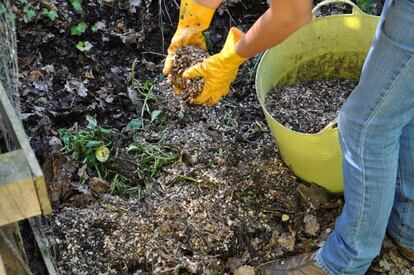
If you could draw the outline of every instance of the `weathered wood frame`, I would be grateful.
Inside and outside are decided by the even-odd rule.
[[[40,166],[31,147],[21,121],[13,107],[2,84],[0,82],[0,113],[8,133],[16,146],[16,150],[5,154],[0,155],[0,226],[12,223],[38,215],[52,213],[51,205],[49,200],[44,176]]]

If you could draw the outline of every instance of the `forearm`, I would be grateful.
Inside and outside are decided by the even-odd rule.
[[[210,8],[217,8],[222,2],[222,0],[193,0],[197,3],[203,6]]]
[[[244,58],[248,58],[256,54],[272,47],[280,43],[311,20],[312,0],[273,0],[271,3],[271,7],[262,15],[250,29],[236,47],[237,54]]]

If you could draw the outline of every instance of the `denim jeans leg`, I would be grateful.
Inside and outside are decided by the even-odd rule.
[[[400,140],[400,149],[396,195],[393,208],[388,227],[388,232],[394,240],[403,246],[414,251],[414,120],[412,120],[403,130]]]
[[[406,126],[410,124],[414,117],[414,31],[412,27],[414,23],[414,0],[395,0],[390,7],[379,34],[367,60],[358,86],[341,109],[339,120],[339,130],[342,149],[344,155],[343,168],[345,187],[345,203],[343,211],[337,221],[335,228],[324,245],[317,253],[316,260],[328,274],[364,274],[368,268],[373,258],[379,253],[385,232],[394,203],[400,146],[400,137]]]

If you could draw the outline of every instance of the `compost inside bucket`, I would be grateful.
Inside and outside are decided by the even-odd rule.
[[[289,86],[285,86],[273,89],[266,97],[266,108],[273,118],[287,128],[299,132],[313,134],[321,131],[333,120],[337,117],[340,108],[356,86],[357,82],[353,80],[343,79],[329,79],[325,80],[311,80],[297,83]]]

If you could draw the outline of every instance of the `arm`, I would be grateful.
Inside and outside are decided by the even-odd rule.
[[[184,72],[183,76],[190,78],[204,77],[205,82],[202,93],[197,97],[190,101],[194,104],[207,104],[211,105],[215,104],[224,96],[229,92],[230,86],[237,74],[239,66],[249,58],[257,53],[269,48],[280,43],[305,24],[311,19],[312,0],[272,0],[270,8],[262,15],[245,35],[235,28],[231,29],[223,49],[219,54],[211,56],[201,63],[194,66]],[[196,0],[199,1],[207,1],[205,0]]]
[[[271,47],[280,43],[300,28],[311,20],[312,0],[272,0],[269,8],[256,22],[236,46],[236,53],[243,57],[248,58]]]
[[[201,5],[206,7],[216,9],[222,2],[222,0],[196,0],[194,1]]]

